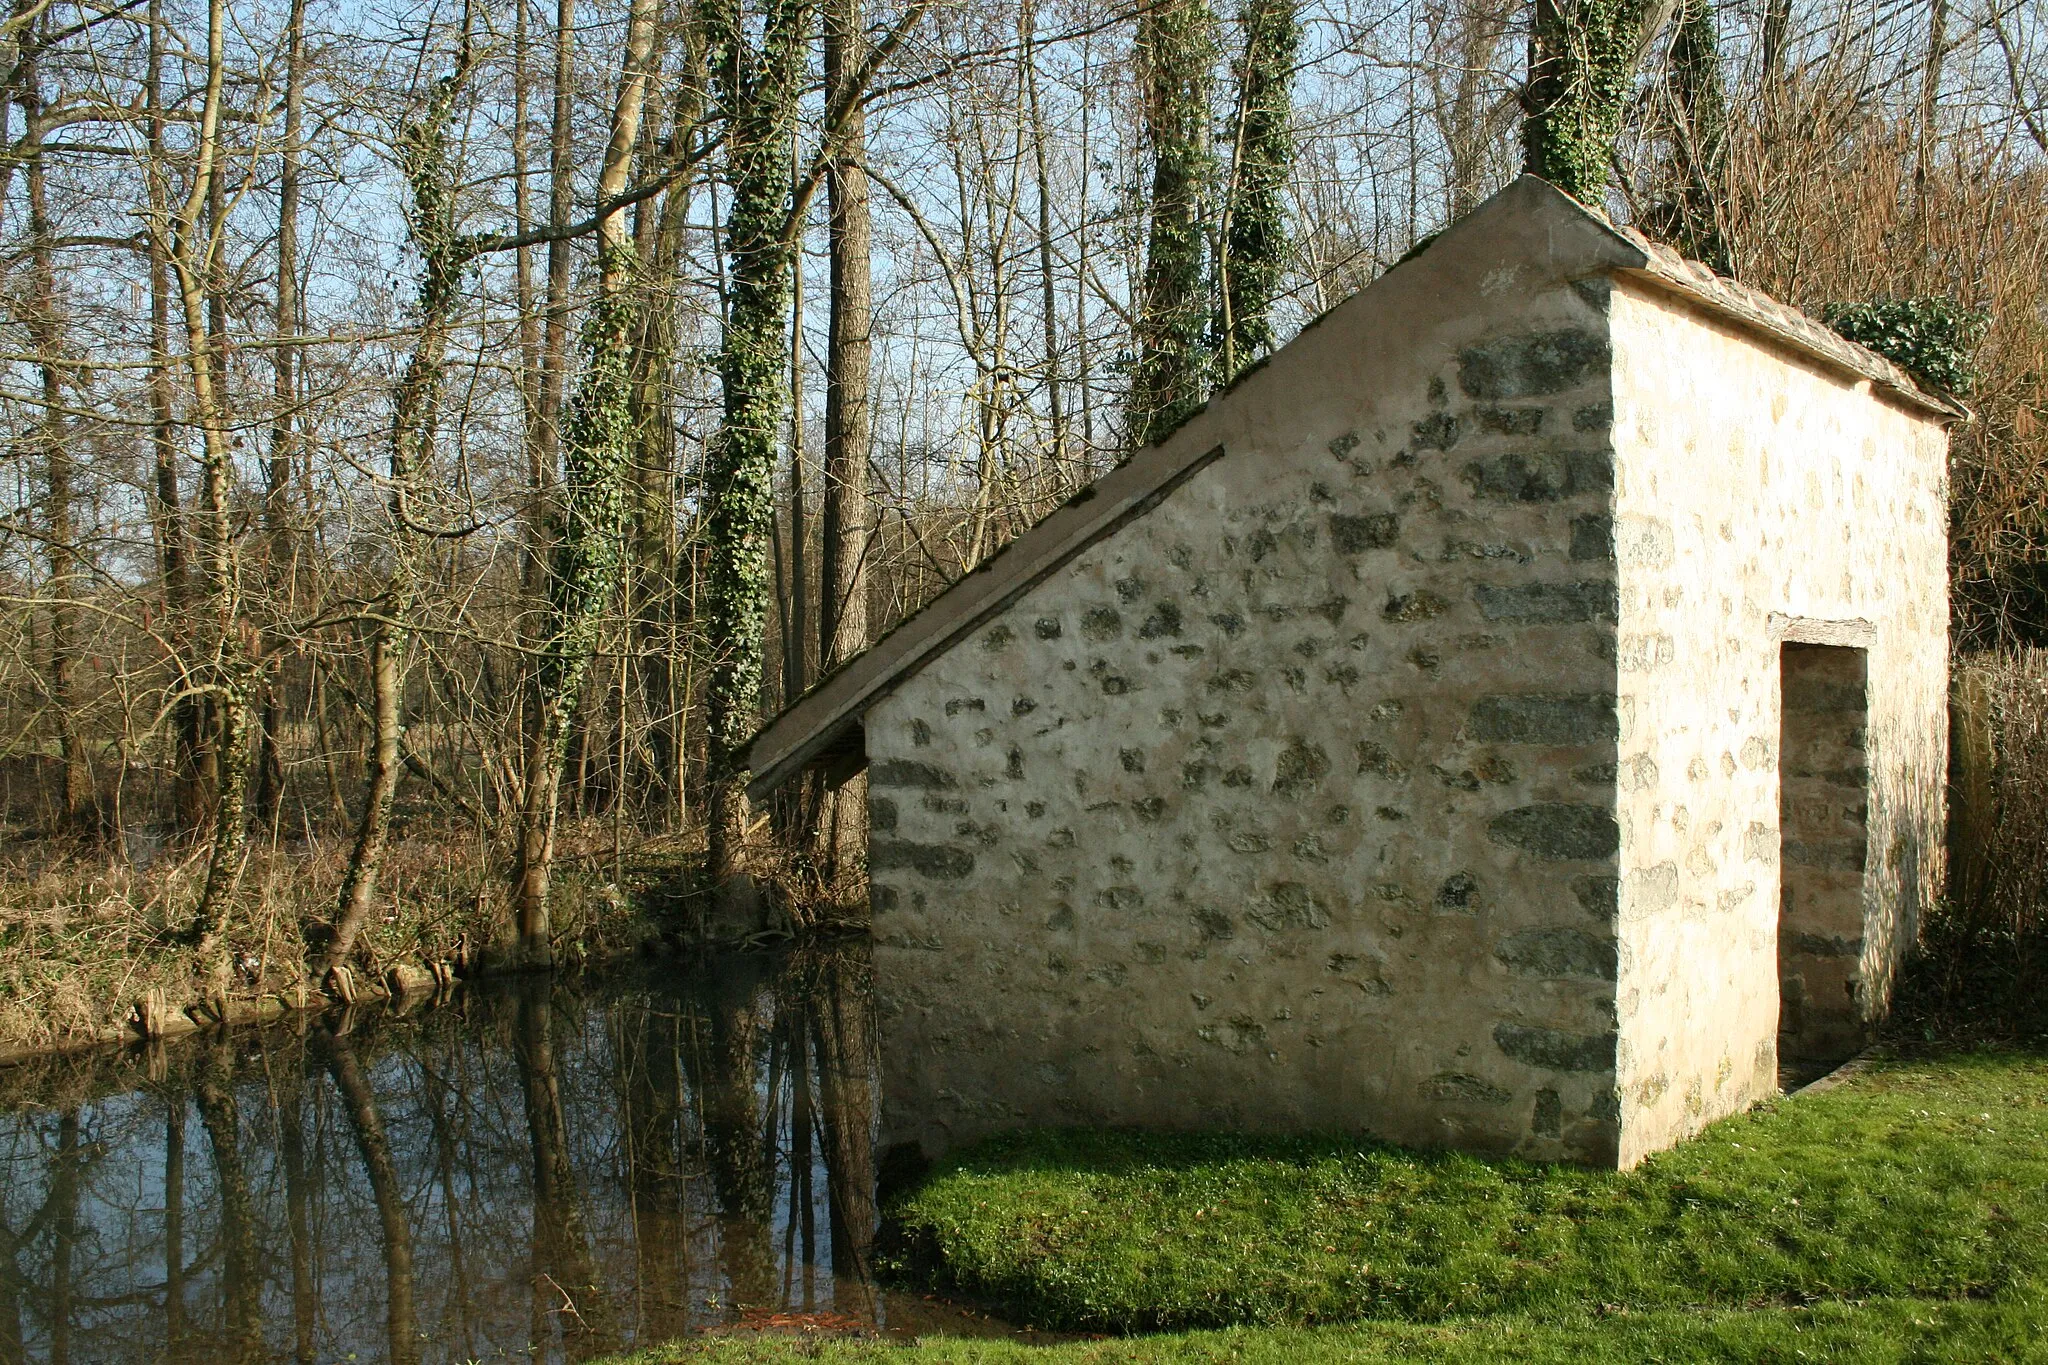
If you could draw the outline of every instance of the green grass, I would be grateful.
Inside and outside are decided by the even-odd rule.
[[[1948,1298],[1985,1295],[2042,1276],[2048,1265],[2048,1056],[1989,1052],[1880,1064],[1847,1086],[1740,1115],[1627,1174],[1411,1151],[1350,1141],[1043,1132],[995,1140],[963,1153],[899,1205],[907,1269],[1040,1326],[1118,1331],[1562,1311],[1598,1303],[1640,1308],[1750,1304],[1879,1295]]]
[[[726,1339],[673,1347],[640,1360],[887,1362],[1469,1360],[2017,1360],[2048,1358],[2048,1053],[1984,1049],[1884,1061],[1829,1092],[1780,1101],[1727,1121],[1628,1174],[1411,1151],[1347,1140],[1061,1132],[1002,1137],[957,1155],[896,1204],[895,1272],[1037,1327],[1168,1334],[1046,1347],[942,1339],[900,1344]]]
[[[2042,1362],[2048,1355],[2041,1341],[2048,1302],[2035,1295],[1991,1303],[1885,1300],[1862,1304],[1830,1303],[1802,1309],[1573,1315],[1554,1320],[1496,1318],[1428,1324],[1382,1323],[1316,1328],[1243,1328],[1035,1346],[975,1339],[929,1338],[914,1343],[722,1337],[675,1344],[616,1360],[613,1365],[755,1365],[814,1360],[822,1365],[1181,1365],[1214,1362],[1236,1365],[1321,1365],[1325,1362],[1428,1362],[1457,1365],[1509,1362],[1543,1365],[1644,1365],[1650,1362],[1854,1362],[1858,1365],[1902,1365],[1906,1362]]]

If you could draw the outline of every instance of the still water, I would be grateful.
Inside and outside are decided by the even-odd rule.
[[[370,1361],[567,1360],[725,1325],[905,1326],[919,1305],[883,1298],[865,1273],[875,1220],[873,1032],[864,955],[853,949],[725,959],[591,984],[532,979],[470,986],[434,1005],[360,1010],[133,1052],[48,1061],[0,1072],[0,1361]]]

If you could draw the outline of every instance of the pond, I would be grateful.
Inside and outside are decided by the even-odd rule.
[[[879,1294],[867,1274],[875,1209],[874,1034],[864,951],[860,947],[743,956],[577,983],[539,977],[466,985],[445,1002],[316,1016],[149,1049],[45,1061],[0,1073],[0,1361],[569,1360],[721,1326],[915,1327],[924,1304]]]

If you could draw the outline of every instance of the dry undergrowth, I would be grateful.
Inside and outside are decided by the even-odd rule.
[[[1955,662],[1950,805],[1950,886],[1945,906],[1923,936],[1948,1007],[2018,1016],[2040,1008],[2038,987],[2048,958],[2048,649],[2021,649],[1964,656]]]
[[[195,966],[190,944],[181,940],[205,877],[205,847],[154,847],[131,838],[126,848],[60,847],[45,839],[23,841],[0,855],[0,1052],[16,1052],[90,1038],[125,1024],[137,1000],[154,989],[175,1006],[224,988],[230,1000],[308,992],[306,934],[332,914],[350,847],[340,837],[254,845],[246,865],[224,949],[211,963]],[[358,973],[376,977],[398,963],[459,962],[500,938],[507,920],[502,877],[475,840],[415,835],[389,849],[383,881],[383,911],[365,930],[358,949]],[[570,829],[556,881],[554,940],[558,961],[577,963],[629,951],[653,930],[639,908],[639,888],[662,879],[687,850],[662,844],[641,845],[616,861],[596,834],[580,842]]]

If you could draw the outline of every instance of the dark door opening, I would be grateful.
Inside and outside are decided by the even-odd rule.
[[[1867,861],[1868,776],[1866,745],[1868,655],[1861,648],[1789,643],[1782,646],[1780,775],[1781,893],[1778,950],[1781,1007],[1778,1043],[1782,1086],[1789,1089],[1825,1073],[1860,1050],[1866,1041],[1859,997],[1865,921],[1864,873]]]

